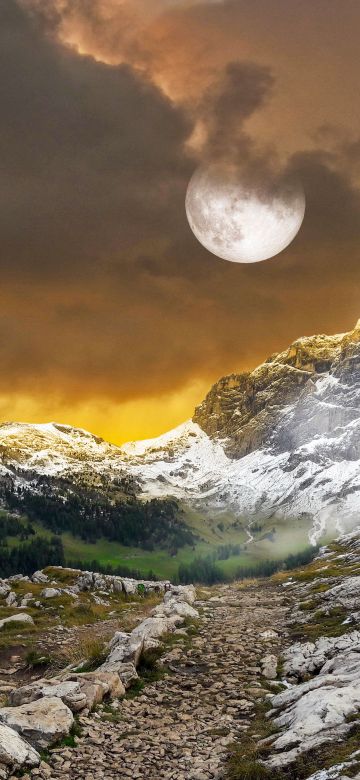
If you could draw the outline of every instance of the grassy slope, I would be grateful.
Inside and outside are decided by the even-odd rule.
[[[103,565],[122,565],[141,571],[145,576],[150,569],[158,576],[171,579],[177,572],[180,563],[189,564],[196,556],[207,556],[224,544],[240,544],[242,549],[240,554],[223,561],[217,561],[217,565],[226,573],[230,575],[235,574],[238,568],[251,565],[260,560],[273,559],[280,559],[291,553],[297,552],[306,546],[308,525],[304,521],[288,524],[284,521],[275,523],[273,519],[264,524],[261,532],[254,532],[255,541],[250,544],[242,522],[229,513],[224,513],[213,518],[184,508],[187,522],[198,538],[194,548],[189,546],[179,549],[177,555],[171,557],[166,550],[147,551],[137,547],[126,547],[116,542],[100,539],[94,544],[88,543],[69,533],[62,534],[66,559],[68,563],[79,559],[90,562],[95,559]],[[32,522],[37,534],[51,537],[51,532]],[[272,531],[275,524],[277,530],[272,541],[266,535]],[[18,538],[8,538],[9,546],[18,544]]]

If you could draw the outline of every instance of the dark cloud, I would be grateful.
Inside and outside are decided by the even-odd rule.
[[[129,66],[110,67],[62,48],[41,34],[41,30],[10,0],[4,0],[0,9],[0,95],[2,128],[0,142],[2,173],[0,184],[0,230],[2,242],[2,263],[14,273],[63,275],[65,270],[77,276],[88,262],[98,260],[101,254],[158,232],[171,226],[173,205],[179,202],[190,169],[182,152],[183,144],[191,128],[182,111],[176,108],[150,82],[139,78]]]
[[[192,378],[214,379],[222,373],[251,366],[302,333],[347,329],[359,315],[360,256],[358,247],[359,193],[353,175],[359,155],[358,142],[338,138],[331,144],[320,134],[317,147],[299,148],[280,164],[265,132],[263,145],[252,125],[280,91],[272,62],[235,61],[232,44],[231,62],[223,62],[224,51],[214,53],[213,68],[198,61],[190,47],[184,49],[185,60],[177,75],[185,93],[188,64],[191,60],[198,92],[195,100],[172,100],[164,94],[150,67],[139,70],[137,62],[110,66],[61,45],[52,33],[12,0],[0,3],[0,261],[3,298],[0,317],[2,339],[0,391],[29,392],[35,395],[61,393],[69,399],[142,397],[176,389]],[[188,228],[183,206],[186,186],[197,159],[234,158],[251,176],[265,175],[273,183],[281,173],[300,177],[308,197],[304,226],[292,246],[274,260],[249,267],[216,260],[200,246]],[[190,11],[198,33],[215,35],[218,18],[222,42],[227,24],[234,25],[238,18],[237,3],[220,3]],[[159,62],[171,48],[168,34],[171,19],[168,15],[157,38]],[[186,144],[197,121],[206,129],[204,146],[192,152]],[[75,4],[95,27],[93,2]],[[185,29],[187,16],[174,11],[171,30]],[[284,114],[284,138],[288,136],[288,117]],[[153,29],[152,45],[160,31]]]
[[[244,128],[244,123],[252,114],[263,106],[265,101],[269,96],[274,80],[270,68],[262,66],[252,62],[229,62],[218,80],[207,89],[198,108],[198,115],[204,124],[207,136],[205,145],[202,151],[203,155],[211,160],[219,159],[241,162],[252,153],[252,141]]]

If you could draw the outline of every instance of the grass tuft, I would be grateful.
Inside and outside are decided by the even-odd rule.
[[[27,653],[25,657],[25,661],[28,667],[32,669],[43,669],[48,667],[52,664],[52,660],[50,656],[42,654],[35,649],[30,649]]]

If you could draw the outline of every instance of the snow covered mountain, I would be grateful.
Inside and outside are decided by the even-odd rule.
[[[35,486],[40,474],[77,480],[129,478],[144,499],[152,497],[175,497],[186,504],[206,513],[229,511],[250,524],[256,520],[307,520],[311,525],[310,538],[315,541],[325,529],[347,530],[359,524],[360,514],[360,320],[352,332],[333,336],[323,335],[298,339],[284,352],[274,355],[252,372],[224,377],[215,384],[190,421],[156,439],[130,443],[120,447],[109,444],[85,431],[54,423],[41,425],[7,423],[0,426],[1,473]]]

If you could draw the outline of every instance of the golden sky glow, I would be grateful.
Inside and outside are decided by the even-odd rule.
[[[5,0],[0,5],[0,199],[1,331],[0,418],[39,422],[54,420],[84,427],[115,442],[157,435],[191,416],[195,405],[222,374],[249,369],[302,334],[347,331],[360,316],[360,261],[358,227],[360,222],[358,59],[360,3],[356,0],[117,0]],[[299,176],[306,192],[307,208],[303,227],[291,246],[275,259],[250,268],[219,261],[200,246],[189,230],[183,206],[188,180],[199,161],[230,159],[248,179],[271,181],[286,171]]]
[[[93,433],[115,444],[120,444],[141,438],[152,438],[172,428],[186,420],[208,391],[208,384],[204,382],[197,382],[176,392],[153,398],[143,398],[118,404],[110,400],[106,400],[72,403],[68,406],[63,400],[50,395],[42,399],[35,396],[25,396],[20,393],[0,397],[0,414],[3,421],[18,421],[38,423],[57,421],[89,430]]]

